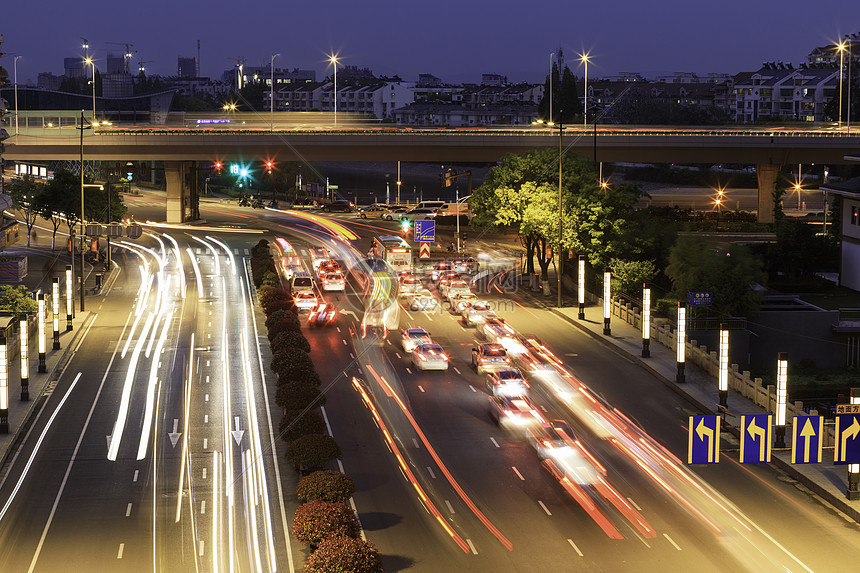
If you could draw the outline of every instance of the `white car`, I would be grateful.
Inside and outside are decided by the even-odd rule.
[[[411,353],[416,346],[423,344],[431,344],[432,342],[429,332],[422,328],[407,328],[401,330],[402,340],[402,347],[405,353]]]
[[[327,250],[323,248],[315,248],[313,249],[309,249],[309,253],[314,271],[315,272],[317,271],[320,265],[331,260],[330,256]]]
[[[445,300],[451,299],[458,294],[463,294],[472,293],[467,282],[462,280],[453,280],[446,283],[441,284],[439,288],[440,296]]]
[[[465,274],[472,274],[477,273],[479,266],[478,261],[473,258],[470,257],[466,258],[458,259],[453,261],[453,270]]]
[[[489,301],[473,301],[470,306],[461,311],[461,315],[466,326],[473,326],[483,323],[489,319],[496,319],[497,316]]]
[[[449,359],[440,345],[433,343],[427,344],[420,344],[415,347],[412,352],[412,362],[416,369],[425,370],[448,370]]]
[[[530,400],[525,397],[490,396],[489,400],[490,404],[490,417],[502,428],[518,429],[527,430],[534,427],[543,427],[548,425],[545,419],[534,407]]]
[[[501,344],[513,359],[528,352],[528,350],[512,327],[508,325],[501,319],[496,318],[486,320],[477,326],[477,331],[486,341]]]
[[[308,291],[297,292],[294,298],[294,302],[297,307],[302,310],[310,310],[316,308],[318,304],[317,298],[313,292]]]
[[[478,300],[478,298],[474,293],[468,292],[470,293],[459,293],[450,297],[451,307],[451,311],[456,314],[460,314]]]
[[[421,280],[413,276],[401,277],[400,284],[400,294],[402,298],[409,294],[419,292],[423,288]]]
[[[606,469],[584,448],[566,422],[557,419],[545,425],[533,425],[528,429],[527,437],[529,442],[535,450],[544,467],[560,481],[567,479],[573,483],[585,486],[597,484],[601,479],[600,474],[606,475]]]
[[[408,294],[405,301],[410,310],[417,311],[434,311],[439,305],[438,301],[430,291],[426,289],[423,289],[417,292]]]
[[[528,396],[529,386],[524,377],[521,371],[515,368],[501,370],[492,372],[487,375],[486,384],[488,393],[493,396],[506,396],[510,397],[523,396]]]
[[[345,291],[345,281],[343,275],[340,273],[328,273],[323,277],[322,286],[324,291]]]

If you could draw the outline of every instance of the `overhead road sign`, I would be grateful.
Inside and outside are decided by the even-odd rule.
[[[834,463],[840,465],[860,463],[860,414],[836,414],[836,428],[834,458]]]
[[[435,242],[435,220],[414,220],[414,240],[421,242]]]
[[[716,415],[697,415],[689,417],[688,440],[688,464],[696,464],[715,463],[719,462],[720,417]]]
[[[822,463],[823,436],[824,418],[821,416],[796,416],[793,422],[792,451],[792,464]]]
[[[771,461],[771,451],[772,415],[765,414],[748,416],[741,416],[740,463],[766,463]]]

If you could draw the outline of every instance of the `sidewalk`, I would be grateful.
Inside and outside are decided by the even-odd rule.
[[[718,396],[717,380],[688,362],[685,371],[686,383],[675,383],[677,370],[675,353],[652,338],[649,358],[641,358],[642,344],[641,331],[613,315],[611,322],[611,335],[603,335],[603,307],[585,306],[585,320],[578,320],[578,310],[574,301],[568,298],[564,308],[549,307],[550,301],[522,289],[519,294],[535,305],[550,311],[606,346],[624,354],[655,376],[675,392],[704,413],[717,413]],[[838,466],[832,463],[832,449],[824,451],[825,462],[818,464],[791,464],[791,427],[786,430],[787,449],[772,449],[772,463],[856,521],[860,521],[860,501],[849,501],[845,494],[847,487],[847,466]],[[735,417],[723,416],[722,428],[739,438],[740,415],[767,414],[766,410],[756,405],[735,391],[730,390],[727,403],[729,411]],[[555,296],[548,298],[554,303]]]

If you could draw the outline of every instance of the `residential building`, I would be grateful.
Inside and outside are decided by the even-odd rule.
[[[424,126],[473,127],[496,125],[531,125],[538,117],[537,104],[529,103],[517,103],[489,104],[476,108],[472,108],[462,105],[450,103],[412,103],[392,111],[392,115],[396,123],[408,125]]]
[[[831,66],[802,67],[795,70],[792,65],[779,62],[771,62],[766,64],[756,72],[738,74],[734,79],[734,105],[731,111],[738,123],[787,120],[823,122],[825,104],[836,95],[839,71]]]
[[[390,118],[392,110],[412,102],[414,82],[376,80],[372,83],[364,85],[338,85],[337,102],[337,112],[357,114],[381,120]],[[280,111],[334,111],[333,82],[314,83],[287,85],[275,92],[275,110]]]

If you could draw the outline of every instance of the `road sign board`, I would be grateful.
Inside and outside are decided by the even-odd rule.
[[[86,224],[86,232],[87,236],[92,237],[100,237],[103,233],[103,229],[102,225],[98,224]]]
[[[692,306],[712,306],[713,292],[701,292],[688,292],[688,303]]]
[[[836,414],[860,414],[860,404],[837,404],[836,407]]]
[[[422,242],[433,242],[436,240],[435,235],[435,221],[431,220],[414,220],[414,240]]]
[[[836,414],[836,426],[834,459],[834,463],[838,465],[851,464],[856,464],[860,463],[860,414]]]
[[[822,462],[823,432],[824,420],[823,416],[795,416],[793,424],[792,449],[792,464],[818,463]]]
[[[134,239],[139,238],[142,234],[142,229],[140,225],[136,224],[131,224],[126,227],[126,233],[127,237]]]
[[[719,459],[720,419],[719,415],[696,415],[689,417],[688,442],[688,464],[717,463]]]
[[[772,415],[766,414],[760,414],[749,416],[741,415],[740,463],[766,463],[771,461],[771,451]]]
[[[423,242],[420,244],[419,255],[419,259],[430,259],[430,246],[428,242]]]

